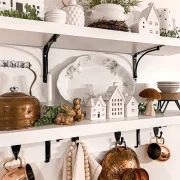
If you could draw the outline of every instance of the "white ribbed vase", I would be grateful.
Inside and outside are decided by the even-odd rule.
[[[82,6],[76,5],[69,5],[63,8],[63,9],[67,14],[66,19],[66,23],[72,25],[80,26],[84,26],[85,22],[84,9]]]

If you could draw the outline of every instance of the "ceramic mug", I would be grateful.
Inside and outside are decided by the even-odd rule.
[[[19,156],[18,159],[20,161],[20,165],[19,166],[14,168],[10,168],[10,169],[6,167],[6,164],[15,160],[15,158],[11,158],[6,161],[3,165],[3,167],[6,171],[6,172],[3,176],[1,180],[35,180],[35,177],[31,167],[29,164],[26,164],[24,167],[22,164],[22,160]]]
[[[160,139],[156,138],[156,143],[153,143],[148,146],[148,155],[151,159],[161,161],[167,161],[170,157],[170,151],[167,146],[164,145],[164,138],[161,138],[162,141],[163,139],[163,143],[159,143],[158,140]]]

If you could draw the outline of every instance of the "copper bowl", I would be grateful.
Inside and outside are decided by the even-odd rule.
[[[101,164],[102,166],[102,171],[100,175],[99,180],[119,180],[123,177],[122,176],[127,169],[134,168],[140,168],[140,164],[137,156],[135,152],[131,149],[127,147],[121,146],[116,147],[118,148],[114,148],[109,151],[104,157]]]
[[[130,169],[126,170],[122,177],[122,180],[149,180],[149,176],[146,170],[141,168],[133,168],[135,169]]]

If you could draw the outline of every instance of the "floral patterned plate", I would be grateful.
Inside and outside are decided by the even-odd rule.
[[[115,60],[104,55],[99,54],[95,55],[87,55],[78,57],[76,61],[65,68],[60,74],[57,82],[57,86],[60,93],[64,99],[72,103],[72,100],[76,97],[81,99],[84,106],[89,98],[105,94],[109,86],[113,86],[113,82],[118,82],[119,86],[121,87],[122,93],[127,93],[131,96],[134,92],[135,86],[135,82],[133,79],[131,74],[122,66]]]

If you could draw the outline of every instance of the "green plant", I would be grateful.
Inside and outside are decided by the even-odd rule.
[[[139,114],[143,115],[145,112],[147,104],[145,103],[139,103],[138,107],[139,111]],[[163,114],[160,110],[156,108],[158,106],[155,104],[153,104],[154,108],[156,114]]]
[[[42,106],[42,110],[44,111],[43,116],[43,117],[36,121],[34,124],[35,127],[40,126],[51,124],[54,124],[55,123],[55,119],[57,115],[57,114],[61,113],[65,113],[65,112],[61,107],[60,105],[56,107]]]
[[[173,30],[166,31],[165,28],[163,33],[162,31],[160,35],[164,37],[178,38],[180,38],[179,32],[180,34],[180,28],[176,27],[178,28],[176,28]]]
[[[89,0],[88,3],[88,8],[91,8],[95,6],[100,4],[104,4],[108,3],[121,5],[124,9],[125,10],[125,14],[128,14],[130,12],[130,8],[132,7],[139,6],[141,2],[142,1],[136,0]]]
[[[41,20],[38,16],[38,13],[36,9],[31,7],[30,5],[26,4],[25,5],[26,13],[15,10],[8,10],[0,11],[0,16],[12,17],[16,18],[27,19],[36,20],[40,21]]]

